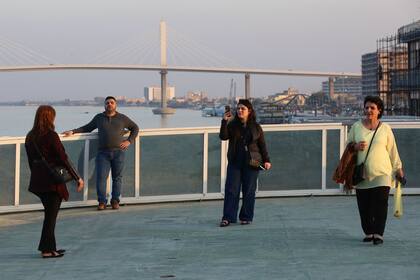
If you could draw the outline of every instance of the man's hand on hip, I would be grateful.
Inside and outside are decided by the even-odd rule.
[[[120,145],[120,147],[122,150],[126,150],[129,146],[131,144],[128,140],[124,140]]]

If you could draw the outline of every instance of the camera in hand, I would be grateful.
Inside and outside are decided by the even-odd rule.
[[[231,110],[230,106],[228,105],[226,105],[225,108],[225,113],[232,111]]]

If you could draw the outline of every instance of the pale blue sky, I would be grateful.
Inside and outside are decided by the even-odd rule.
[[[260,0],[256,1],[240,0],[214,0],[210,1],[188,0],[36,0],[0,0],[0,42],[5,38],[21,44],[50,58],[55,63],[82,63],[91,61],[93,57],[133,39],[145,44],[151,41],[157,46],[159,22],[163,18],[172,30],[204,46],[225,59],[228,67],[233,60],[238,66],[273,69],[360,72],[360,60],[362,54],[376,50],[376,39],[395,33],[398,28],[420,18],[420,0],[354,0],[350,1],[330,0]],[[159,83],[159,74],[152,72],[124,72],[63,71],[59,72],[13,73],[0,73],[1,100],[31,100],[86,99],[107,94],[141,97],[145,86]],[[169,73],[168,81],[176,86],[176,96],[183,96],[187,90],[207,90],[210,96],[228,96],[230,78],[236,79],[239,96],[243,91],[243,76],[227,75],[176,73]],[[305,93],[321,89],[321,79],[312,78],[274,77],[251,76],[252,95],[259,96],[271,94],[293,86]],[[203,62],[195,58],[196,66],[207,63],[203,54]],[[204,52],[190,45],[190,49],[199,55]],[[152,55],[144,59],[154,60]],[[180,62],[188,60],[181,57]]]

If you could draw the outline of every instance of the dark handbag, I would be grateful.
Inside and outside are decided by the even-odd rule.
[[[262,157],[260,153],[258,152],[253,152],[249,151],[249,156],[250,158],[248,164],[252,167],[258,169],[259,169],[262,164]]]
[[[353,184],[353,185],[357,185],[362,182],[365,178],[365,168],[364,166],[370,150],[371,146],[372,143],[378,129],[381,124],[381,122],[380,121],[376,129],[375,130],[374,135],[373,135],[369,145],[368,149],[364,162],[360,164],[355,166],[352,178]]]
[[[247,143],[245,139],[245,137],[241,137],[246,153],[247,151],[248,157],[248,165],[253,168],[256,169],[260,169],[261,164],[262,166],[263,161],[261,153],[258,151],[252,151],[249,149],[249,145]]]
[[[66,183],[72,180],[73,180],[73,178],[69,171],[68,171],[66,167],[62,166],[53,166],[55,167],[51,168],[50,173],[52,177],[54,182],[61,184],[62,183]]]
[[[71,174],[65,166],[58,165],[56,166],[52,166],[47,162],[45,158],[40,151],[36,143],[34,141],[34,146],[37,152],[40,157],[40,161],[43,166],[47,169],[54,183],[58,184],[62,184],[70,181],[74,179],[73,178]]]
[[[364,162],[360,164],[355,166],[353,175],[352,179],[353,183],[353,185],[357,185],[364,180]]]

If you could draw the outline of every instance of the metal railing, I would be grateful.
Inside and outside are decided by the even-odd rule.
[[[218,137],[219,127],[201,128],[151,129],[142,130],[135,142],[127,151],[126,156],[121,204],[223,199],[227,162],[226,155],[228,141],[220,141]],[[342,195],[341,186],[330,180],[345,147],[347,131],[347,126],[338,123],[308,124],[267,125],[263,126],[273,168],[269,171],[260,172],[256,197],[269,197],[315,195]],[[43,209],[37,197],[27,191],[30,173],[24,148],[24,137],[0,137],[0,213]],[[69,183],[70,201],[63,203],[63,207],[76,207],[96,205],[95,170],[94,158],[96,153],[97,133],[90,133],[61,138],[69,156],[85,181],[85,190],[81,193],[76,193],[74,183]],[[419,176],[420,160],[417,156],[417,150],[420,145],[420,123],[410,122],[390,123],[393,129],[409,183],[404,193],[420,194]],[[108,177],[107,191],[110,192],[112,185]]]

